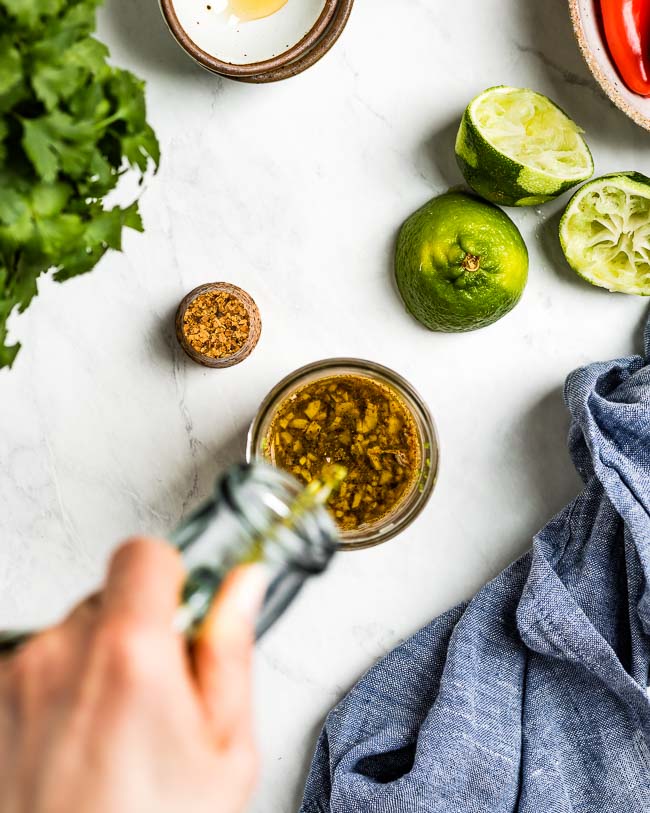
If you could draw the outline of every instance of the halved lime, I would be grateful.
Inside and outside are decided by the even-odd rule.
[[[521,234],[510,218],[499,208],[468,194],[451,192],[433,199],[410,217],[402,227],[397,244],[395,270],[398,288],[409,312],[432,331],[463,332],[485,327],[506,315],[518,302],[526,285],[528,270],[528,253]]]
[[[579,275],[594,285],[614,291],[645,296],[650,295],[650,178],[635,171],[609,175],[593,180],[577,191],[570,201],[560,223],[560,240],[568,263]]]
[[[508,206],[529,206],[543,204],[591,177],[594,169],[592,156],[581,134],[582,129],[548,98],[532,90],[501,86],[487,89],[470,103],[463,116],[456,142],[457,161],[468,184],[483,197],[495,203]]]

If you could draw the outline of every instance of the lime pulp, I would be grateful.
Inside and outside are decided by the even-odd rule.
[[[635,172],[610,175],[595,179],[578,190],[569,202],[560,224],[560,239],[565,256],[570,266],[583,278],[594,285],[613,291],[646,296],[650,295],[650,178]]]
[[[547,97],[532,90],[500,86],[486,90],[470,103],[462,119],[456,142],[456,157],[465,178],[473,189],[488,200],[501,205],[522,206],[543,204],[593,175],[593,160],[583,137],[581,128]]]

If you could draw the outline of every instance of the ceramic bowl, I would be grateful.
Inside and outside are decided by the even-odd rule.
[[[603,33],[598,0],[568,0],[574,29],[582,55],[595,78],[609,98],[616,105],[639,125],[650,130],[650,98],[644,98],[630,91],[623,83],[609,54]]]
[[[329,50],[340,35],[347,22],[354,0],[289,0],[283,8],[271,16],[254,22],[240,23],[225,10],[226,0],[159,0],[163,16],[173,36],[181,46],[195,61],[208,70],[237,80],[257,83],[277,81],[297,74],[314,64]]]
[[[319,61],[332,48],[343,32],[350,16],[354,2],[354,0],[339,0],[335,13],[330,24],[322,38],[312,48],[299,58],[291,62],[287,62],[272,70],[250,77],[238,77],[239,81],[254,83],[268,83],[283,80],[299,74]]]

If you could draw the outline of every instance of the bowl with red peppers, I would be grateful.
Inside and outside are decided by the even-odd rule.
[[[568,0],[575,32],[581,52],[595,78],[612,101],[640,126],[650,130],[650,0]]]

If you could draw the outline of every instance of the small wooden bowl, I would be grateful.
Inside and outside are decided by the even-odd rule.
[[[187,294],[180,303],[176,313],[175,322],[176,335],[179,343],[186,354],[194,361],[204,366],[212,368],[225,368],[233,366],[245,360],[252,352],[258,343],[261,333],[261,319],[258,307],[250,295],[239,287],[225,282],[216,282],[199,286]],[[243,304],[248,314],[250,327],[248,337],[241,349],[234,354],[223,358],[214,358],[198,352],[189,344],[183,328],[185,314],[189,305],[199,296],[206,293],[215,291],[227,293],[236,298]]]
[[[650,130],[650,98],[645,98],[634,93],[627,88],[620,78],[608,50],[603,33],[599,5],[595,0],[568,0],[574,31],[581,52],[593,76],[613,103],[641,127]]]

